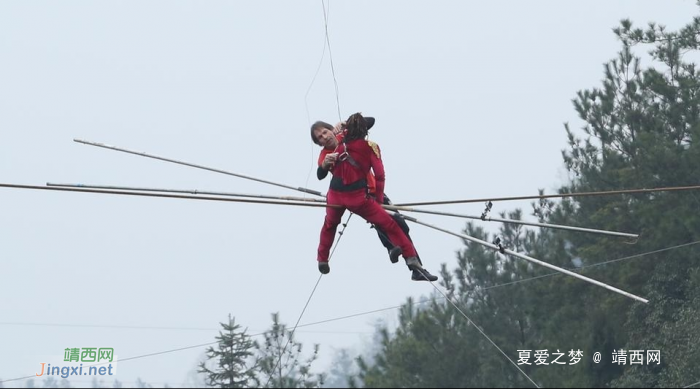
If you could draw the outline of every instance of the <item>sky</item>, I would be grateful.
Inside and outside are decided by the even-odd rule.
[[[684,26],[698,10],[693,0],[545,1],[301,1],[11,1],[0,1],[0,184],[43,185],[48,182],[206,190],[285,196],[302,195],[279,187],[75,143],[75,138],[146,152],[297,187],[326,191],[329,184],[314,177],[318,147],[310,142],[309,125],[318,119],[334,123],[357,111],[377,119],[369,138],[380,145],[387,174],[386,192],[395,203],[536,194],[540,188],[552,193],[569,178],[560,153],[566,146],[565,122],[581,127],[571,102],[577,91],[600,86],[605,62],[615,57],[620,45],[611,30],[625,17],[642,27],[652,20],[673,29]],[[324,209],[22,190],[0,188],[0,380],[33,375],[47,356],[62,356],[64,348],[111,347],[123,359],[211,342],[229,313],[252,334],[269,328],[274,311],[293,327],[319,277],[315,257]],[[331,274],[322,278],[300,323],[310,323],[401,305],[409,296],[417,298],[435,293],[430,283],[413,283],[404,265],[392,265],[373,230],[355,215],[331,260]],[[300,328],[297,337],[309,351],[314,343],[322,345],[317,371],[327,371],[336,349],[368,347],[376,321],[395,322],[396,310]],[[121,362],[116,379],[182,386],[204,353],[202,347]],[[414,224],[410,232],[426,267],[435,274],[443,263],[454,269],[461,239]],[[460,233],[466,220],[415,214],[421,220]],[[443,211],[479,215],[483,204],[438,207]],[[494,213],[521,207],[529,214],[530,202],[495,204]],[[328,13],[329,57],[324,20],[324,4]],[[87,386],[90,380],[79,379],[72,386]]]

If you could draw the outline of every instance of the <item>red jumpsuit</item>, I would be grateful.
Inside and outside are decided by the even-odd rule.
[[[367,185],[368,193],[376,197],[376,183],[374,175],[372,172],[368,172],[367,177]],[[327,155],[338,150],[330,150],[323,148],[320,153],[318,160],[318,165],[320,168],[323,164],[324,160]],[[335,136],[339,146],[342,144],[343,139],[344,135],[341,133]],[[325,178],[328,172],[324,172],[323,177],[319,177],[319,179]]]
[[[339,159],[331,169],[333,177],[327,196],[327,204],[332,205],[340,205],[340,208],[327,207],[325,220],[321,232],[317,260],[321,262],[328,262],[329,253],[334,239],[337,228],[346,209],[356,214],[385,231],[391,241],[398,245],[402,249],[404,258],[409,258],[417,255],[414,247],[395,221],[380,205],[384,196],[385,174],[379,147],[375,143],[362,139],[340,143],[334,152],[339,152]],[[376,201],[367,195],[367,178],[371,168],[374,172]],[[345,151],[351,156],[343,161],[342,155]]]

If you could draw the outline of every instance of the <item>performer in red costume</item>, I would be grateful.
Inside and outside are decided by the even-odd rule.
[[[323,179],[330,170],[333,176],[327,196],[327,203],[341,206],[337,208],[329,206],[321,233],[317,259],[319,264],[319,270],[324,274],[329,273],[328,257],[338,225],[346,208],[359,215],[385,233],[391,242],[399,247],[408,267],[412,270],[412,280],[438,280],[423,268],[412,243],[396,222],[380,205],[384,200],[385,175],[379,147],[376,143],[365,140],[368,129],[374,122],[373,118],[366,119],[358,113],[351,116],[347,121],[347,127],[343,134],[335,135],[331,126],[315,124],[312,128],[312,141],[324,147],[319,160],[318,178]],[[374,180],[374,198],[368,195],[368,185]],[[374,177],[370,172],[374,171]]]

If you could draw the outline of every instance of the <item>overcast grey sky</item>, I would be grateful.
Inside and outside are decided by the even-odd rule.
[[[324,52],[324,22],[322,1],[0,1],[0,182],[36,185],[59,182],[212,190],[277,195],[299,195],[280,188],[74,143],[74,137],[111,144],[325,192],[329,181],[317,182],[314,172],[318,148],[309,140],[309,121],[339,119],[327,49],[317,77],[305,99]],[[330,2],[328,27],[343,119],[356,111],[378,118],[370,137],[381,146],[387,172],[387,194],[396,202],[533,194],[541,187],[551,192],[567,178],[560,156],[566,144],[563,122],[580,125],[570,101],[578,90],[599,86],[604,62],[615,56],[619,45],[610,29],[629,16],[640,27],[653,20],[674,29],[687,23],[698,10],[693,0],[553,1],[334,1]],[[269,327],[271,312],[280,312],[283,321],[293,326],[317,279],[316,254],[323,209],[0,189],[0,379],[34,375],[44,355],[61,355],[66,347],[113,347],[120,359],[213,341],[219,324],[230,313],[254,334]],[[354,216],[302,321],[308,323],[402,304],[408,296],[428,295],[434,290],[428,283],[413,283],[403,265],[391,265],[373,230]],[[315,342],[323,345],[319,368],[327,366],[335,348],[361,346],[369,336],[375,319],[392,320],[395,311],[304,328],[297,336],[309,347]],[[120,363],[118,380],[181,384],[197,362],[203,348]],[[428,269],[437,273],[440,263],[456,266],[455,254],[462,246],[461,240],[414,224],[411,235]],[[459,232],[466,221],[421,215],[420,219]],[[440,208],[448,211],[480,214],[482,204]],[[170,330],[107,328],[101,326],[177,327]],[[495,211],[530,206],[525,204],[497,204]]]

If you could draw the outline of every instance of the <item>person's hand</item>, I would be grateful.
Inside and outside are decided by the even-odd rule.
[[[325,156],[325,157],[323,161],[323,167],[325,170],[329,170],[331,166],[333,166],[336,162],[338,157],[338,153],[330,153]]]
[[[318,266],[320,273],[324,274],[324,275],[329,273],[330,272],[330,268],[328,262],[318,262]]]
[[[338,135],[338,134],[342,133],[346,125],[346,122],[338,122],[334,127],[333,131],[332,131],[334,135]]]

